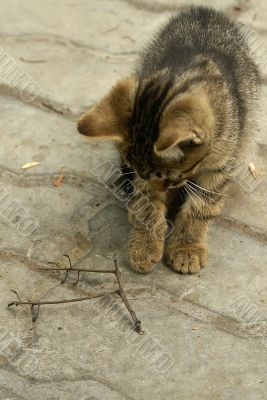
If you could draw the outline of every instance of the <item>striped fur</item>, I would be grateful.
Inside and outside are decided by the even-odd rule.
[[[179,203],[173,231],[168,243],[166,261],[174,270],[184,273],[196,273],[207,263],[206,235],[209,222],[219,214],[234,170],[252,146],[255,129],[255,115],[260,79],[258,69],[250,55],[249,48],[237,25],[220,12],[204,7],[192,7],[174,16],[160,31],[142,54],[135,73],[128,78],[118,82],[104,99],[81,117],[78,126],[80,132],[91,137],[114,139],[122,157],[123,171],[130,175],[133,183],[130,195],[129,217],[134,226],[129,245],[129,258],[134,269],[140,272],[148,272],[163,256],[163,244],[167,229],[166,215],[171,206]],[[141,194],[149,201],[140,213],[139,202]]]

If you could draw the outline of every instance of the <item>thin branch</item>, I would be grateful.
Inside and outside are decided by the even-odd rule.
[[[72,263],[70,258],[68,254],[64,254],[63,256],[67,258],[69,262],[69,268],[72,268]]]
[[[141,325],[141,321],[139,320],[138,319],[136,314],[129,303],[124,291],[121,277],[121,273],[119,270],[118,266],[117,257],[115,253],[113,257],[113,258],[115,266],[115,273],[119,285],[119,289],[118,293],[124,303],[132,318],[134,322],[134,324],[136,331],[141,335],[145,334],[144,333],[144,332]]]
[[[64,278],[61,282],[60,284],[64,284],[66,281],[68,277],[69,271],[72,267],[71,259],[70,258],[68,254],[64,254],[63,256],[68,258],[69,263],[69,267],[70,268],[66,269],[66,273]]]
[[[33,306],[50,305],[61,304],[77,302],[93,299],[108,295],[117,294],[119,290],[115,290],[107,293],[103,293],[96,295],[88,296],[79,298],[63,300],[59,300],[41,301],[18,301],[12,302],[8,304],[8,308],[14,305],[16,306],[23,305],[29,305]]]
[[[57,272],[64,271],[70,271],[68,270],[81,272],[96,273],[111,273],[115,274],[116,271],[115,270],[91,269],[77,268],[73,268],[73,266],[70,270],[70,268],[41,268],[37,270],[42,271],[59,271]]]
[[[76,271],[77,273],[77,279],[73,284],[73,286],[75,286],[79,283],[80,277],[80,272],[97,273],[111,273],[115,274],[116,272],[116,270],[107,270],[91,269],[91,270],[80,268],[73,268],[71,260],[68,254],[64,254],[64,256],[68,258],[69,263],[69,267],[67,268],[42,268],[38,270],[45,271],[66,271],[65,277],[64,278],[61,282],[60,284],[64,284],[66,281],[68,277],[70,271]],[[49,264],[53,264],[58,265],[57,263],[53,262],[49,262]]]
[[[73,283],[73,286],[76,286],[78,284],[80,277],[80,272],[78,269],[77,274],[77,278],[76,282]]]
[[[61,285],[65,283],[67,279],[69,273],[69,269],[67,269],[66,272],[65,276],[61,282],[60,283]]]
[[[61,283],[61,284],[65,283],[67,278],[70,271],[77,271],[77,278],[73,285],[74,287],[79,283],[80,277],[80,272],[93,273],[111,273],[116,276],[119,288],[118,289],[108,293],[103,293],[96,295],[83,297],[74,299],[64,300],[37,301],[30,301],[32,300],[22,301],[16,290],[12,290],[16,295],[18,297],[18,301],[12,302],[8,304],[8,307],[14,306],[25,305],[31,305],[32,314],[35,306],[37,306],[37,312],[33,319],[33,323],[37,319],[41,305],[52,305],[79,302],[101,297],[108,295],[114,294],[118,294],[122,300],[131,316],[133,320],[135,330],[141,335],[145,333],[141,326],[141,322],[132,308],[125,294],[121,277],[121,272],[119,271],[117,257],[115,253],[113,258],[115,269],[111,270],[107,270],[91,269],[91,270],[80,268],[72,268],[72,263],[70,258],[67,254],[63,256],[68,257],[69,264],[69,268],[53,268],[49,269],[45,268],[39,270],[46,271],[56,271],[58,272],[63,271],[67,272],[65,276]]]

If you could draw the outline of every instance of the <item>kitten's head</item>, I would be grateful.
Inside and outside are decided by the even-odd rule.
[[[202,90],[195,90],[190,92],[178,87],[170,77],[166,79],[162,76],[156,76],[141,82],[135,76],[119,81],[103,99],[81,116],[78,125],[78,131],[86,136],[101,139],[111,139],[116,141],[124,162],[135,171],[138,176],[150,182],[156,190],[165,191],[170,188],[181,186],[199,171],[204,160],[209,152],[210,142],[214,128],[214,115],[207,96]]]

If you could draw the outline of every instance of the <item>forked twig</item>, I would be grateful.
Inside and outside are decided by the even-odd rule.
[[[77,272],[77,279],[73,284],[73,286],[76,286],[79,282],[80,278],[80,274],[81,272],[92,273],[111,273],[115,274],[115,270],[102,270],[94,269],[90,270],[81,268],[73,268],[72,266],[68,268],[52,268],[46,269],[48,268],[38,269],[41,271],[58,271],[56,272],[65,271],[66,273],[66,274],[64,278],[61,282],[60,284],[64,284],[66,282],[68,275],[70,271],[74,271]]]
[[[76,271],[77,273],[77,279],[73,284],[73,286],[76,286],[79,282],[80,278],[80,274],[81,272],[92,273],[114,273],[114,275],[116,271],[114,270],[93,269],[73,268],[71,260],[68,254],[65,254],[64,257],[67,257],[69,262],[69,267],[67,268],[48,268],[50,269],[45,268],[39,269],[42,271],[66,271],[65,277],[64,278],[61,282],[61,284],[64,284],[66,281],[68,277],[69,272],[72,271]],[[48,263],[51,264],[55,264],[57,263],[51,262]]]
[[[32,314],[35,306],[37,306],[37,310],[36,315],[32,319],[34,323],[39,315],[40,305],[53,305],[71,303],[84,301],[105,296],[107,295],[118,294],[121,298],[132,318],[134,323],[134,328],[141,336],[144,332],[141,326],[141,321],[137,317],[128,300],[124,291],[121,276],[121,272],[119,271],[117,257],[115,253],[113,257],[115,268],[114,270],[102,270],[94,269],[92,270],[76,268],[72,268],[71,260],[69,256],[65,255],[69,261],[69,268],[65,268],[39,269],[45,271],[66,271],[66,274],[61,284],[65,283],[68,276],[69,271],[77,271],[77,279],[73,285],[73,287],[77,285],[80,279],[80,272],[95,273],[112,273],[116,276],[119,288],[116,290],[107,293],[103,293],[95,295],[65,300],[59,300],[37,301],[39,300],[31,301],[33,300],[22,301],[19,295],[15,290],[10,290],[18,296],[18,301],[15,301],[8,304],[8,307],[14,306],[25,305],[31,305]]]

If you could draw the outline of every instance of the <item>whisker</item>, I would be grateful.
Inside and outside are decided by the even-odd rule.
[[[197,194],[201,195],[199,196],[204,196],[208,199],[212,201],[213,199],[206,194],[205,193],[201,193],[198,189],[192,186],[188,183],[189,186],[193,191],[194,192]]]
[[[131,172],[122,173],[122,177],[123,176],[131,174],[135,175],[135,172],[133,171]]]
[[[188,189],[188,187],[186,187],[186,184],[184,187],[187,193],[195,205],[198,210],[199,208],[199,207],[195,200]]]
[[[224,194],[217,192],[212,191],[204,188],[200,186],[189,180],[186,182],[188,182],[197,187],[200,188],[200,189],[210,193],[217,194],[221,196],[225,196]]]
[[[200,198],[200,196],[194,191],[192,189],[189,185],[187,188],[193,195],[194,193],[194,197],[195,195],[204,205],[205,207],[206,205],[206,204],[204,200]],[[201,208],[197,206],[199,209]],[[195,204],[197,205],[196,202]]]

